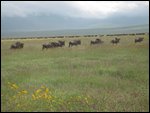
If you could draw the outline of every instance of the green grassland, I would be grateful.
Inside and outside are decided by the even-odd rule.
[[[68,48],[68,42],[76,38],[68,38],[38,39],[27,39],[5,40],[1,40],[1,105],[2,111],[101,111],[99,112],[108,111],[149,111],[149,36],[145,35],[144,37],[144,41],[140,43],[134,43],[135,36],[121,36],[120,44],[116,45],[111,44],[110,42],[114,37],[105,36],[100,38],[105,42],[101,45],[90,45],[90,41],[97,38],[80,37],[75,39],[81,39],[81,45],[75,46]],[[47,50],[42,50],[42,44],[58,40],[65,40],[66,44],[65,47],[59,48],[51,48]],[[24,43],[24,49],[19,49],[13,50],[9,49],[11,44],[15,43],[16,41],[20,41]]]

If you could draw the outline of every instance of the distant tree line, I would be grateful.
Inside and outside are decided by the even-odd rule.
[[[142,35],[147,35],[145,34],[149,35],[149,33],[131,33],[129,34],[112,34],[100,35],[102,34],[96,35],[77,35],[63,36],[54,36],[40,37],[42,36],[38,37],[29,37],[15,38],[2,38],[0,39],[4,40],[7,39],[5,40],[9,39],[11,40],[12,39],[43,39],[56,38],[73,38],[86,37],[97,37],[110,36],[126,36],[130,35],[128,36]]]

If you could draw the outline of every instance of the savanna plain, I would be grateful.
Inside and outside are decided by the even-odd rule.
[[[120,42],[116,46],[109,42],[116,37],[110,36],[106,36],[99,38],[105,42],[102,44],[90,45],[90,41],[97,38],[84,37],[74,38],[62,38],[40,39],[23,39],[1,40],[1,111],[5,112],[6,111],[35,111],[59,111],[63,112],[68,111],[91,111],[98,112],[96,111],[105,112],[111,111],[113,112],[134,111],[138,112],[149,111],[149,35],[143,35],[144,41],[135,43],[134,38],[142,36],[120,36]],[[58,42],[56,41],[61,40],[65,41],[65,47],[51,48],[42,50],[42,44],[50,42]],[[18,41],[23,42],[25,47],[21,49],[10,49],[10,45]],[[81,39],[81,45],[68,47],[68,42],[76,39]]]

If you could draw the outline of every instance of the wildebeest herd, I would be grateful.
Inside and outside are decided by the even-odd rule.
[[[42,50],[50,48],[62,47],[65,46],[65,41],[60,41],[60,40],[57,42],[51,42],[43,44],[42,45]],[[24,43],[19,42],[15,42],[17,43],[11,45],[10,49],[20,49],[24,47]],[[67,47],[78,46],[76,45],[81,45],[81,40],[74,40],[69,42],[69,46]],[[96,40],[90,42],[90,45],[101,44],[105,42],[103,41],[101,41],[103,40],[97,38]],[[114,44],[112,45],[116,44],[116,46],[118,42],[119,44],[120,38],[116,38],[110,41],[110,43]],[[138,39],[137,37],[134,41],[136,42],[134,43],[141,42],[142,42],[144,38],[140,37]]]
[[[42,50],[45,49],[59,47],[63,47],[65,45],[65,41],[59,41],[57,42],[51,42],[47,44],[43,44],[42,46]]]

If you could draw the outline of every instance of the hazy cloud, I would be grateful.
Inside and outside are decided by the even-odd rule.
[[[115,14],[120,14],[130,16],[143,15],[143,13],[148,15],[149,11],[149,1],[2,1],[1,4],[1,13],[2,17],[12,17],[16,16],[23,17],[28,17],[34,15],[50,15],[52,14],[59,15],[67,17],[86,18],[106,18],[111,16]]]
[[[149,24],[149,1],[2,1],[1,4],[1,28],[3,32],[14,31],[24,31],[45,30],[53,30],[66,29],[95,28],[111,27],[116,26],[125,26],[145,24]]]

